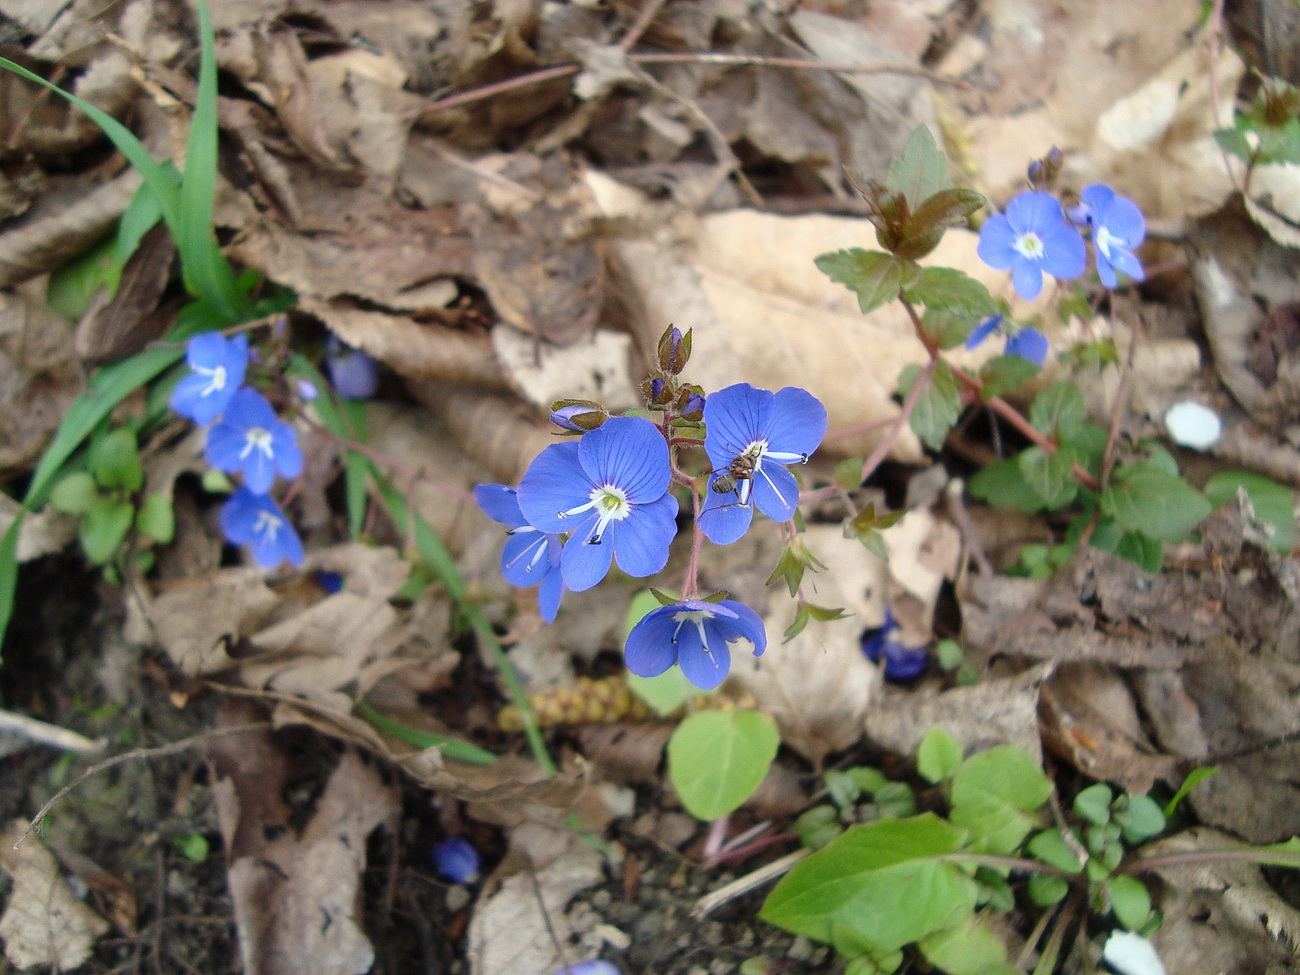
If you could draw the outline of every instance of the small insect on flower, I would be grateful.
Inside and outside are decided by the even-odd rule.
[[[733,459],[724,470],[712,472],[718,475],[711,484],[711,490],[716,493],[727,494],[735,491],[737,495],[737,505],[748,506],[754,476],[761,454],[761,450],[752,445]]]

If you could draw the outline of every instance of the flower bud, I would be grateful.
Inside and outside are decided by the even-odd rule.
[[[299,378],[296,383],[296,387],[297,393],[300,399],[305,402],[314,402],[319,396],[319,391],[314,383],[307,379],[303,378]]]
[[[684,335],[674,326],[669,326],[658,341],[657,356],[659,369],[671,376],[680,374],[688,362],[691,351],[691,330]]]
[[[677,404],[677,414],[685,419],[695,421],[702,420],[705,398],[702,388],[693,384],[682,388],[679,392]]]
[[[476,848],[466,839],[460,836],[453,836],[435,845],[433,852],[434,865],[439,875],[450,882],[460,884],[472,884],[477,880],[481,866],[481,858]]]
[[[377,391],[379,379],[377,362],[365,352],[351,347],[331,335],[327,341],[325,363],[335,388],[341,397],[352,399],[369,399]]]
[[[602,425],[609,417],[609,413],[597,403],[584,400],[561,400],[552,404],[551,421],[566,430],[579,433],[585,433]]]
[[[594,959],[577,963],[557,970],[553,975],[621,975],[618,968],[608,961]]]
[[[673,383],[661,373],[656,372],[642,382],[640,387],[648,405],[652,408],[661,409],[673,401]]]

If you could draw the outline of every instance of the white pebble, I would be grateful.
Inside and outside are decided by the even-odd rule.
[[[1214,445],[1221,438],[1223,426],[1220,417],[1211,409],[1195,401],[1188,400],[1177,403],[1168,410],[1164,418],[1166,427],[1173,440],[1180,445],[1199,450],[1204,450]]]

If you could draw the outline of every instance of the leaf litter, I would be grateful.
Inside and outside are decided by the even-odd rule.
[[[214,4],[226,89],[219,110],[228,148],[216,212],[232,257],[299,294],[291,327],[366,350],[404,380],[370,409],[369,447],[458,560],[472,596],[507,637],[530,691],[609,664],[633,585],[577,596],[558,635],[536,628],[534,597],[502,588],[493,571],[502,537],[468,502],[468,487],[485,479],[513,482],[553,435],[544,415],[561,394],[634,406],[634,381],[667,322],[694,330],[703,385],[806,386],[829,406],[832,460],[871,452],[898,411],[894,376],[919,355],[906,318],[887,309],[860,315],[854,296],[815,270],[813,256],[870,242],[874,234],[840,171],[881,172],[917,123],[931,123],[970,184],[1001,202],[1051,144],[1066,148],[1070,179],[1120,184],[1165,229],[1158,251],[1175,266],[1132,312],[1172,322],[1133,402],[1132,436],[1161,434],[1154,418],[1189,390],[1211,398],[1228,420],[1212,459],[1250,466],[1296,487],[1291,249],[1292,173],[1266,173],[1243,205],[1210,132],[1229,123],[1246,66],[1229,48],[1208,46],[1187,3],[802,4],[790,12],[671,2],[605,11],[583,4],[244,3]],[[407,971],[402,951],[483,975],[539,975],[596,955],[672,975],[733,972],[748,955],[782,956],[790,971],[825,971],[826,953],[759,925],[745,908],[687,925],[689,904],[734,875],[695,867],[705,836],[662,789],[663,725],[610,724],[554,735],[566,753],[561,775],[548,779],[497,722],[498,670],[458,628],[455,601],[437,589],[409,597],[411,532],[369,516],[370,544],[340,544],[337,477],[344,447],[320,434],[300,491],[315,534],[306,571],[292,579],[224,562],[198,491],[195,440],[158,443],[149,476],[175,498],[179,536],[150,583],[99,594],[121,611],[132,656],[105,659],[76,693],[140,683],[198,728],[214,698],[275,728],[214,741],[205,765],[164,784],[199,832],[220,838],[238,952],[245,971]],[[1295,790],[1296,564],[1260,545],[1246,510],[1222,512],[1156,576],[1090,549],[1045,582],[959,569],[972,530],[939,506],[915,508],[886,534],[887,564],[825,522],[806,533],[828,570],[811,576],[816,602],[852,613],[738,663],[731,687],[774,715],[790,748],[734,829],[798,812],[809,771],[869,753],[911,754],[927,728],[942,724],[969,748],[1005,741],[1124,788],[1173,787],[1197,764],[1220,766],[1187,800],[1203,826],[1160,842],[1171,845],[1276,840],[1299,831]],[[82,380],[77,359],[113,360],[174,313],[163,264],[73,323],[45,305],[44,276],[109,234],[136,188],[80,114],[6,76],[12,162],[0,187],[0,280],[13,290],[0,326],[1,469],[29,470]],[[117,7],[17,5],[27,55],[74,74],[77,93],[137,123],[160,155],[184,141],[190,102],[191,7],[178,2],[135,0]],[[1295,912],[1253,873],[1169,874],[1162,952],[1173,971],[1217,971],[1246,958],[1268,965],[1295,951]],[[11,963],[111,968],[122,950],[33,836],[2,864],[13,877],[0,930]],[[959,632],[982,681],[961,687],[934,672],[912,686],[889,685],[858,647],[889,605],[920,640]],[[766,610],[769,635],[784,631],[793,610],[764,596],[763,553],[748,543],[707,553],[702,575]],[[430,838],[470,831],[497,862],[469,906],[432,878]],[[1002,286],[974,255],[974,234],[955,229],[931,260]],[[61,722],[94,724],[60,696],[21,686],[5,698]],[[49,515],[24,526],[23,559],[56,552],[71,536]],[[486,770],[447,757],[437,735],[486,742],[505,757]],[[207,863],[159,853],[178,901]],[[41,785],[20,773],[3,792],[9,819]],[[74,838],[91,849],[120,835],[110,816]],[[407,732],[380,731],[353,710],[365,699]],[[1088,392],[1107,416],[1117,387],[1114,370]],[[921,461],[921,446],[908,430],[892,453],[899,465]],[[1054,342],[1078,327],[1046,318]],[[313,780],[294,792],[304,754]]]

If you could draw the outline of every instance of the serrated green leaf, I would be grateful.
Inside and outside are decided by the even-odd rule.
[[[921,328],[926,337],[942,350],[948,350],[964,344],[976,326],[983,320],[985,316],[958,310],[948,309],[926,308],[921,316]]]
[[[918,395],[909,419],[909,425],[928,447],[936,451],[942,448],[947,435],[961,414],[961,402],[958,384],[946,362],[939,359],[924,381],[926,385]],[[922,373],[922,367],[916,364],[908,364],[900,375],[899,393],[905,401]]]
[[[1080,817],[1095,825],[1102,826],[1110,821],[1110,806],[1114,797],[1111,788],[1104,783],[1096,783],[1077,793],[1072,809]]]
[[[1035,446],[1027,449],[1018,456],[1017,461],[1023,479],[1048,510],[1059,509],[1073,501],[1078,492],[1078,483],[1073,479],[1074,452],[1067,448],[1061,448],[1048,455],[1042,448]]]
[[[1138,931],[1144,926],[1151,913],[1151,899],[1148,891],[1139,879],[1130,875],[1122,874],[1110,879],[1107,885],[1112,910],[1116,918],[1127,930]]]
[[[946,228],[958,225],[987,202],[981,193],[965,188],[949,188],[933,194],[912,210],[905,229],[905,237],[910,242],[919,243],[923,240],[934,239],[935,244]]]
[[[1006,963],[1007,957],[1004,940],[973,916],[955,926],[931,933],[918,941],[918,948],[930,963],[949,975],[987,975],[991,966]]]
[[[895,950],[932,932],[958,924],[975,909],[977,886],[956,864],[935,859],[961,850],[966,833],[930,813],[904,819],[883,820],[850,828],[844,835],[794,867],[767,899],[759,916],[791,932],[829,943],[834,929],[841,926],[879,953]]]
[[[712,821],[735,810],[753,794],[767,773],[779,745],[779,733],[771,719],[757,711],[739,709],[728,711],[699,711],[687,717],[674,732],[667,747],[669,778],[688,812],[704,821]]]
[[[903,289],[902,293],[907,300],[933,309],[957,311],[981,318],[994,314],[997,309],[997,304],[985,285],[961,271],[945,267],[925,267],[915,282]]]
[[[49,501],[52,506],[63,513],[73,515],[84,515],[98,494],[94,480],[87,472],[79,471],[69,475],[57,483],[51,492]]]
[[[1003,745],[972,755],[963,762],[953,779],[951,822],[971,832],[970,848],[975,851],[1002,854],[1012,853],[1037,822],[1034,813],[1050,795],[1052,786],[1043,771],[1029,754],[1021,749]]]
[[[929,728],[918,747],[917,756],[917,772],[933,785],[953,776],[962,763],[962,752],[961,745],[951,733],[939,726]]]
[[[980,370],[979,375],[982,385],[981,397],[986,400],[1017,389],[1040,372],[1040,367],[1031,360],[1015,355],[1001,355],[986,361]]]
[[[110,561],[125,539],[133,520],[134,510],[131,504],[97,496],[91,503],[80,524],[79,540],[88,561],[95,565],[102,565]]]
[[[1205,495],[1216,509],[1235,497],[1238,488],[1245,490],[1258,518],[1275,529],[1269,544],[1278,552],[1289,552],[1296,546],[1297,534],[1293,494],[1290,489],[1263,476],[1237,471],[1224,471],[1211,477],[1205,485]]]
[[[174,509],[170,498],[162,492],[152,492],[145,496],[137,513],[135,522],[137,530],[144,537],[158,544],[168,544],[174,539],[175,530]]]
[[[866,313],[897,297],[904,284],[915,279],[917,266],[885,252],[853,248],[821,255],[815,259],[815,266],[834,281],[843,284],[858,295],[860,310]]]
[[[89,462],[90,472],[99,487],[111,490],[122,489],[133,493],[142,487],[144,479],[143,468],[140,461],[135,432],[129,428],[119,427],[108,432],[94,441],[91,448]]]
[[[1101,499],[1103,511],[1115,519],[1121,527],[1167,542],[1178,543],[1212,511],[1209,500],[1177,476],[1160,469],[1155,459],[1118,468]]]
[[[1024,513],[1034,513],[1044,509],[1044,503],[1037,493],[1026,483],[1017,458],[1008,458],[990,464],[975,474],[968,483],[968,489],[972,495],[996,506],[1014,508]]]
[[[892,160],[888,169],[885,184],[888,189],[905,197],[910,210],[915,211],[926,201],[941,191],[948,189],[951,185],[946,175],[947,162],[929,129],[922,124],[913,131],[900,155]]]
[[[1037,396],[1030,408],[1028,417],[1032,425],[1047,437],[1065,441],[1075,435],[1081,428],[1086,418],[1086,404],[1078,385],[1071,380],[1061,380],[1050,385]]]

